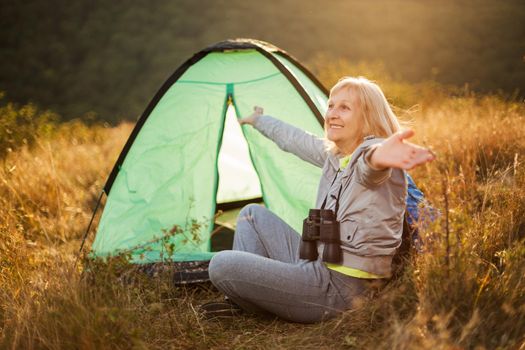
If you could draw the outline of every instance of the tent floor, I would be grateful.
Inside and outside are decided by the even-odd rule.
[[[232,249],[233,241],[233,237],[236,223],[238,215],[242,208],[234,208],[236,209],[224,210],[225,211],[220,210],[217,214],[213,230],[211,235],[210,244],[210,250],[213,252],[217,252],[223,250],[227,250]]]
[[[232,249],[234,232],[232,228],[215,223],[215,224],[210,241],[210,250],[213,252],[217,252],[219,251]]]

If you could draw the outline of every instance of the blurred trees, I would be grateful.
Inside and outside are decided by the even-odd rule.
[[[525,94],[525,3],[517,0],[492,1],[380,0],[369,2],[338,0],[327,2],[292,0],[257,2],[234,0],[167,1],[159,0],[152,2],[130,0],[125,2],[94,0],[49,0],[45,2],[3,0],[0,4],[0,90],[6,91],[8,100],[22,103],[31,102],[55,110],[68,119],[93,111],[102,119],[114,122],[123,118],[136,119],[165,79],[182,63],[194,53],[206,46],[226,38],[251,37],[268,41],[286,50],[309,66],[315,65],[313,59],[323,53],[327,64],[342,59],[352,62],[381,62],[391,78],[413,82],[433,80],[447,84],[462,85],[468,83],[473,90],[513,93]]]

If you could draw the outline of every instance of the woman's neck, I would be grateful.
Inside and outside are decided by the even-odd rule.
[[[360,144],[356,141],[352,141],[354,142],[349,142],[342,144],[337,144],[336,142],[337,149],[339,150],[340,154],[342,157],[351,155],[355,150],[358,146]]]

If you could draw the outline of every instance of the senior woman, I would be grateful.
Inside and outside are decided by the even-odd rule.
[[[301,235],[280,218],[263,206],[251,204],[245,207],[240,212],[234,237],[233,250],[219,252],[210,260],[209,271],[211,282],[226,295],[226,302],[207,303],[201,308],[209,316],[234,313],[239,310],[276,315],[289,321],[309,323],[325,320],[355,306],[358,299],[365,294],[374,284],[391,276],[392,258],[401,242],[407,185],[404,171],[435,159],[431,150],[404,141],[414,135],[412,130],[401,131],[399,123],[379,86],[364,78],[343,77],[333,86],[330,92],[324,126],[326,138],[322,139],[267,115],[257,106],[253,115],[239,120],[240,124],[248,124],[276,143],[281,148],[323,169],[317,195],[316,208],[333,209],[340,226],[340,261],[334,264],[323,261],[324,243],[317,241],[318,259],[312,261],[300,258]]]

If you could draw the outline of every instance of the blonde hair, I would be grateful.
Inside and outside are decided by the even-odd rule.
[[[401,127],[399,122],[380,87],[375,83],[363,77],[352,77],[344,76],[330,89],[330,96],[343,89],[352,89],[356,93],[361,106],[363,121],[363,129],[361,130],[359,143],[360,144],[363,138],[370,135],[378,137],[386,138],[399,131]],[[328,147],[335,153],[341,153],[334,144]]]

